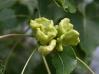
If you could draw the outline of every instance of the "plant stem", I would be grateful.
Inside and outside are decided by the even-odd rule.
[[[45,56],[42,55],[43,60],[48,73],[49,74],[51,74],[51,72],[47,62]]]
[[[93,70],[82,60],[78,57],[76,55],[76,59],[81,63],[93,74],[95,74]]]
[[[29,62],[35,51],[35,49],[34,49],[26,62],[22,70],[21,74],[24,74],[24,72]]]
[[[8,34],[0,36],[0,39],[2,39],[10,37],[22,36],[25,37],[25,36],[29,36],[31,35],[21,34]]]

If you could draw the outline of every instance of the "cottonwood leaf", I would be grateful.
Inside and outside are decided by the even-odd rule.
[[[0,9],[11,7],[16,1],[17,0],[0,0]]]
[[[76,2],[73,0],[55,0],[55,2],[58,6],[62,7],[65,11],[69,11],[71,13],[75,13],[76,11]]]
[[[54,55],[52,59],[52,63],[54,66],[56,70],[56,74],[70,74],[75,68],[77,64],[77,61],[74,54],[72,50],[74,50],[70,47],[65,47],[63,51],[64,52],[59,53]]]

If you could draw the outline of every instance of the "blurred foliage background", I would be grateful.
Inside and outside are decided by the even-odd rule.
[[[36,47],[37,44],[35,38],[32,37],[32,33],[36,33],[30,29],[29,24],[30,19],[32,19],[40,17],[46,17],[46,18],[54,20],[54,23],[57,24],[61,19],[65,17],[70,18],[72,23],[74,24],[74,28],[78,30],[80,33],[80,37],[81,41],[79,45],[73,48],[76,52],[77,56],[78,56],[88,64],[90,65],[90,62],[92,58],[92,53],[99,44],[99,0],[0,0],[0,74],[20,74],[26,61],[31,53]],[[73,55],[70,47],[66,47],[64,52],[60,54],[64,63],[65,69],[63,69],[67,72],[63,73],[64,74],[70,74],[68,73],[75,74],[90,74],[86,68],[82,65],[79,63],[75,62],[76,60]],[[37,52],[35,52],[35,53],[31,59],[26,69],[24,74],[47,74],[46,68],[45,67],[42,61],[42,59],[39,53]],[[52,74],[62,74],[62,69],[63,67],[58,57],[52,53],[51,55],[46,56],[47,58],[48,63],[51,70]],[[7,35],[9,34],[26,34],[21,36],[21,35],[5,37],[2,37],[2,35]]]

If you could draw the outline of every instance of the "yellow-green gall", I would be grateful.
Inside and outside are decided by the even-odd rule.
[[[42,27],[41,26],[41,24],[38,24],[36,21],[32,20],[31,19],[30,24],[31,28],[34,29]]]
[[[30,23],[31,27],[35,30],[36,30],[36,37],[40,44],[44,45],[49,43],[52,39],[56,37],[57,33],[57,31],[55,27],[54,28],[54,24],[52,20],[49,20],[43,17],[39,18],[38,18],[34,20],[31,20]]]
[[[48,24],[46,23],[50,21],[48,19],[44,17],[41,17],[34,20],[35,21],[39,24],[44,24],[42,25],[46,24]]]
[[[65,45],[77,45],[80,41],[79,37],[79,33],[75,30],[71,30],[67,32],[61,36],[61,38],[64,46]]]
[[[30,21],[30,25],[33,30],[35,30],[35,36],[37,40],[38,41],[40,46],[39,46],[38,50],[41,54],[46,55],[48,54],[55,49],[58,51],[63,51],[63,46],[73,45],[77,45],[80,41],[79,36],[78,30],[77,32],[74,28],[73,30],[73,23],[72,25],[69,18],[65,18],[60,21],[59,25],[54,25],[53,21],[43,17],[40,18],[36,18],[38,19],[32,20]]]
[[[59,51],[63,51],[63,49],[62,40],[61,42],[58,38],[57,41],[56,50]]]
[[[38,48],[39,53],[43,54],[41,55],[46,55],[53,51],[56,45],[56,40],[54,39],[50,41],[52,42],[49,43],[49,45],[41,46]]]
[[[66,18],[65,18],[61,20],[58,27],[58,32],[59,36],[67,32],[72,29],[73,29],[73,25],[70,23],[70,19]]]
[[[40,28],[37,28],[36,37],[36,38],[40,43],[41,44],[46,44],[48,41],[48,37],[45,33],[40,30]]]

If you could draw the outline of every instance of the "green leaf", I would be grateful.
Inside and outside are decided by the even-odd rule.
[[[65,47],[64,51],[60,53],[54,55],[52,59],[52,63],[54,66],[56,70],[56,74],[69,74],[75,69],[77,62],[77,61],[74,54],[72,50],[74,50],[70,47]]]
[[[7,56],[10,58],[5,61],[8,61],[6,65],[5,72],[5,74],[20,74],[29,56],[32,50],[33,49],[29,50],[26,48],[24,48],[21,44],[23,43],[18,43],[20,44],[17,44],[15,48],[11,50],[13,51],[10,51],[13,53],[9,53],[11,54]],[[34,66],[33,63],[33,61],[29,67],[29,69],[27,73],[24,74],[32,74],[31,68],[32,70]],[[30,64],[30,63],[29,62],[29,64]],[[26,71],[25,70],[25,72],[26,72]]]
[[[0,61],[0,74],[4,74],[4,66]]]
[[[81,44],[84,49],[84,50],[88,55],[93,54],[91,53],[95,50],[99,43],[99,33],[98,35],[99,29],[98,23],[99,25],[99,23],[95,22],[92,20],[90,20],[86,19],[86,25],[84,29],[85,33],[84,31],[84,36],[82,40],[82,43]]]
[[[82,8],[83,12],[81,13],[77,13],[73,15],[68,16],[71,17],[74,24],[77,29],[77,31],[78,29],[80,33],[80,37],[81,41],[80,44],[83,50],[88,56],[92,55],[92,53],[96,48],[99,44],[99,33],[98,35],[99,29],[99,18],[98,13],[99,9],[97,5],[95,4],[97,3],[92,3],[88,5],[84,8],[84,11]]]
[[[20,3],[27,6],[30,13],[31,14],[33,14],[35,8],[37,8],[38,2],[37,0],[19,0]]]
[[[10,28],[10,29],[16,26],[17,20],[16,21],[16,16],[13,10],[11,9],[2,9],[4,10],[0,11],[0,28],[1,32],[2,30]]]
[[[58,6],[62,7],[66,12],[67,10],[71,13],[75,13],[76,11],[76,4],[74,0],[55,0],[55,2]]]
[[[0,0],[0,9],[11,7],[16,1],[17,0]]]
[[[66,14],[63,10],[64,9],[62,9],[57,6],[56,5],[52,0],[51,2],[48,0],[38,0],[39,2],[39,11],[38,11],[41,17],[42,16],[50,19],[54,19],[52,20],[56,23],[60,21]]]

